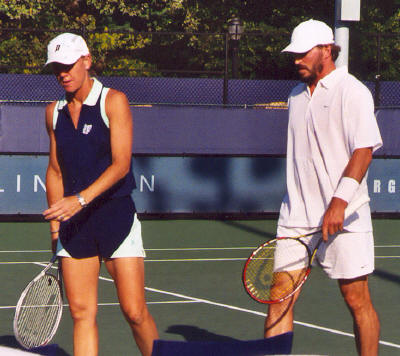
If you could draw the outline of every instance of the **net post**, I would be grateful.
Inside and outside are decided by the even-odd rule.
[[[360,0],[335,0],[335,29],[334,33],[335,39],[335,44],[341,47],[341,50],[337,59],[335,63],[337,67],[344,66],[348,66],[349,58],[349,22],[354,21],[360,21]]]

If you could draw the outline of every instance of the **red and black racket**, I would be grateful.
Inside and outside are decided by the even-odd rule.
[[[310,236],[321,233],[322,229],[308,234],[291,237],[278,237],[266,242],[253,251],[245,264],[242,277],[243,284],[246,291],[253,299],[261,303],[267,303],[269,304],[282,302],[295,294],[305,282],[311,270],[313,261],[317,251],[323,240],[321,235],[318,241],[313,243],[311,248],[308,240]],[[362,201],[357,204],[351,204],[346,210],[345,216],[346,218],[353,214],[366,201]]]

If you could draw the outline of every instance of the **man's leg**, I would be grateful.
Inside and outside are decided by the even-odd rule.
[[[294,318],[293,313],[294,305],[300,293],[300,289],[291,297],[279,303],[269,304],[267,317],[265,321],[264,334],[265,338],[274,336],[291,331],[293,331],[293,320]],[[299,276],[303,271],[291,271],[290,273],[284,272],[277,272],[276,280],[270,291],[271,296],[282,296],[282,290],[286,290],[289,284],[299,280]]]
[[[360,356],[378,356],[378,350],[380,326],[378,316],[373,306],[368,286],[368,275],[353,279],[339,279],[339,285],[340,289],[346,303],[352,315],[353,319],[357,350]]]

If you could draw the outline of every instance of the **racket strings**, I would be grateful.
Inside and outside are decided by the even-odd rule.
[[[305,259],[302,254],[300,258],[297,250],[293,248],[293,244],[298,245],[303,254],[305,247],[297,242],[289,241],[288,247],[280,241],[274,240],[258,249],[249,260],[245,269],[244,280],[247,290],[256,300],[263,301],[276,301],[281,300],[292,294],[302,283],[308,272],[308,264],[304,263]],[[277,250],[278,243],[281,244]]]
[[[62,312],[62,298],[59,289],[58,280],[52,275],[47,274],[36,280],[28,290],[19,308],[17,322],[17,328],[18,336],[21,342],[26,348],[30,348],[43,345],[51,339],[57,327],[59,319],[59,313]]]

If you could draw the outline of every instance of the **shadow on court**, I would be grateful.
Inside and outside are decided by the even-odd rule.
[[[274,232],[270,232],[260,229],[255,228],[237,221],[233,220],[222,220],[222,223],[226,224],[226,225],[234,227],[239,229],[245,232],[259,236],[263,237],[266,240],[271,239],[276,237],[276,233]]]
[[[12,347],[12,348],[24,350],[19,344],[16,339],[13,335],[7,335],[3,336],[0,336],[0,345],[8,347]]]
[[[238,341],[238,339],[233,338],[226,336],[221,335],[210,332],[204,329],[189,325],[170,325],[166,331],[167,333],[180,335],[187,341],[212,341],[227,342]]]
[[[385,271],[386,270],[379,269],[375,269],[373,273],[373,275],[382,279],[395,283],[400,284],[400,275]]]
[[[13,335],[3,335],[5,336],[0,336],[0,345],[3,346],[8,347],[19,350],[26,351],[25,349],[20,346],[16,339]],[[56,350],[57,354],[57,356],[69,356],[71,355],[58,346]],[[46,346],[42,348],[45,351]]]

